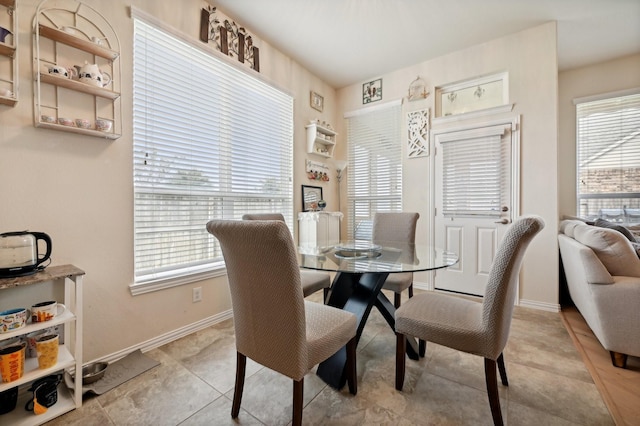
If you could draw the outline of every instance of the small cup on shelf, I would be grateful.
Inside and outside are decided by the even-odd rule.
[[[52,367],[58,362],[59,338],[58,334],[51,334],[40,337],[36,339],[36,348],[38,360],[39,369],[46,369]]]
[[[66,126],[75,127],[75,123],[73,119],[61,117],[58,119],[59,124]]]
[[[96,129],[103,132],[110,132],[112,128],[113,122],[113,121],[105,119],[96,119]]]
[[[79,128],[86,129],[90,129],[91,127],[91,122],[87,119],[80,118],[76,118],[75,121],[76,126]]]
[[[8,383],[19,379],[24,375],[25,352],[26,342],[22,342],[12,346],[6,347],[0,350],[0,373],[3,383]]]

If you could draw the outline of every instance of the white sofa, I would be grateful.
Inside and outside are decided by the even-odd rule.
[[[572,300],[604,348],[610,352],[612,361],[615,366],[625,368],[628,355],[640,357],[640,259],[629,239],[616,230],[593,226],[577,220],[563,220],[560,225],[560,232],[558,236],[561,257],[565,272],[569,291]]]

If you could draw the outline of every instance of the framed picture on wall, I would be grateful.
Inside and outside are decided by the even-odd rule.
[[[304,212],[310,211],[314,211],[318,210],[318,202],[323,199],[322,187],[302,185],[302,206]]]
[[[321,95],[311,90],[310,95],[310,105],[315,109],[321,112],[323,111],[324,99]]]
[[[367,104],[373,102],[378,101],[382,99],[382,79],[376,79],[378,80],[371,81],[363,84],[363,104]]]

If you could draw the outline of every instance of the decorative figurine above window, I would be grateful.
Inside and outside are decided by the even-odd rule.
[[[426,99],[429,95],[429,93],[427,90],[427,86],[425,82],[422,78],[418,76],[410,85],[408,91],[408,100],[413,101],[422,99]]]
[[[255,71],[259,72],[259,48],[253,45],[253,40],[252,36],[248,34],[244,27],[239,27],[234,21],[227,19],[224,20],[224,24],[220,26],[220,21],[216,15],[216,7],[209,6],[201,10],[200,31],[200,40],[207,44],[210,40],[216,42],[218,49],[223,53],[231,57],[237,57],[239,62],[248,64]]]

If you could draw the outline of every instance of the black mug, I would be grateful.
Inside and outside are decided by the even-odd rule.
[[[12,411],[15,407],[17,402],[18,396],[18,387],[14,387],[0,393],[0,414],[4,414]]]
[[[48,408],[54,405],[57,401],[57,386],[62,380],[62,375],[58,374],[45,377],[34,382],[28,391],[32,391],[35,399],[37,399],[38,404]],[[32,398],[25,404],[25,410],[29,411],[33,411],[34,407],[34,399]]]

